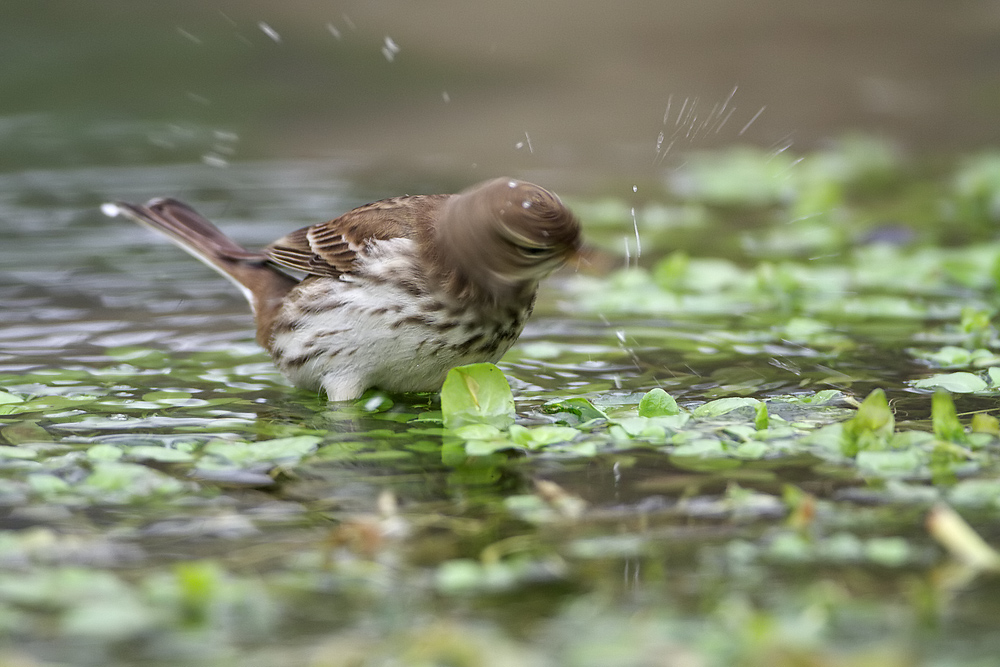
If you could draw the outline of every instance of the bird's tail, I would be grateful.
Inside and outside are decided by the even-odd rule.
[[[142,205],[119,202],[102,205],[102,212],[111,216],[122,214],[143,225],[164,234],[180,247],[224,276],[239,287],[250,303],[258,319],[270,320],[280,305],[281,299],[299,282],[270,265],[265,254],[248,251],[230,239],[211,223],[186,204],[172,198],[159,198]]]

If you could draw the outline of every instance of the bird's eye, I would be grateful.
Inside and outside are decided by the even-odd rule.
[[[528,257],[541,257],[551,253],[550,249],[546,247],[528,246],[520,246],[519,249],[522,254]]]

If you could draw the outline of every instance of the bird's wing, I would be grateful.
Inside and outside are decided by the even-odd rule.
[[[433,220],[444,201],[453,195],[418,195],[392,198],[372,203],[350,211],[335,219],[297,230],[272,243],[264,251],[270,261],[284,267],[318,276],[337,276],[354,271],[358,257],[364,255],[372,241],[418,237],[421,230],[433,224]]]

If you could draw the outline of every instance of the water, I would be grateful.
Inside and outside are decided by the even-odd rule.
[[[803,395],[834,387],[862,399],[874,387],[886,387],[902,430],[928,431],[929,398],[910,383],[932,372],[909,352],[980,337],[995,350],[989,329],[959,332],[961,306],[989,309],[990,229],[919,217],[938,208],[945,186],[899,205],[891,193],[917,191],[905,166],[892,171],[884,207],[860,208],[885,227],[769,203],[705,204],[684,168],[698,149],[759,145],[790,180],[821,157],[793,158],[853,130],[897,141],[901,153],[930,155],[928,171],[954,153],[996,147],[995,8],[990,2],[855,2],[813,8],[778,0],[767,3],[495,3],[474,11],[452,2],[416,6],[247,3],[223,9],[194,2],[66,4],[6,3],[0,23],[0,231],[0,385],[38,408],[0,416],[0,659],[117,664],[346,664],[574,664],[646,664],[667,655],[711,665],[837,655],[884,664],[951,664],[995,654],[996,578],[962,581],[922,526],[927,507],[941,498],[957,503],[988,541],[996,545],[995,444],[934,449],[935,460],[968,455],[947,480],[874,472],[806,450],[745,459],[674,455],[747,433],[745,422],[689,432],[676,442],[614,440],[598,426],[592,451],[554,447],[474,455],[441,433],[435,397],[372,397],[331,409],[321,397],[290,388],[254,343],[249,308],[229,283],[147,230],[101,214],[103,202],[173,196],[188,202],[251,248],[374,199],[406,193],[452,191],[504,173],[554,187],[582,212],[588,239],[611,252],[610,266],[659,267],[658,282],[692,280],[681,297],[656,290],[647,274],[558,275],[544,285],[536,315],[502,366],[516,393],[520,426],[550,426],[566,412],[552,403],[583,396],[613,416],[627,414],[655,386],[690,408],[715,398]],[[969,245],[967,254],[896,257],[912,236]],[[679,247],[693,256],[734,260],[688,274],[657,263]],[[803,424],[853,415],[843,403],[822,414],[776,402],[771,411]],[[845,269],[853,248],[886,232],[887,249]],[[992,409],[995,396],[958,397],[960,413]],[[925,287],[920,265],[965,279]],[[893,280],[904,268],[915,276],[905,288]]]

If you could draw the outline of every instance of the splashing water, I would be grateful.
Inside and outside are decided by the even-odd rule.
[[[529,148],[528,149],[529,153],[533,154],[533,148],[529,134],[526,132],[524,133],[525,141],[520,141],[515,144],[515,148],[519,150],[525,147]]]
[[[631,209],[631,214],[635,236],[636,244],[636,256],[637,262],[641,255],[641,244],[635,208],[634,205]]]
[[[179,34],[193,43],[198,45],[202,45],[202,40],[190,32],[179,26],[178,25],[177,30]]]
[[[758,111],[746,124],[743,128],[739,131],[738,136],[742,136],[749,128],[759,117],[763,113],[767,106],[762,106]]]
[[[281,43],[282,40],[280,35],[275,29],[265,22],[262,21],[258,23],[258,28],[266,35],[276,43]]]
[[[659,130],[655,142],[654,164],[661,164],[679,139],[692,143],[711,134],[718,134],[727,124],[737,108],[732,102],[739,88],[735,85],[723,102],[715,103],[706,114],[699,107],[701,100],[697,97],[685,97],[676,114],[672,114],[674,103],[673,95],[668,95],[667,102],[662,122],[663,126],[671,126],[672,130]],[[756,112],[737,134],[741,137],[766,109],[765,105]]]
[[[387,36],[384,39],[384,43],[381,52],[388,62],[394,62],[395,56],[400,52],[400,48],[391,37]]]

